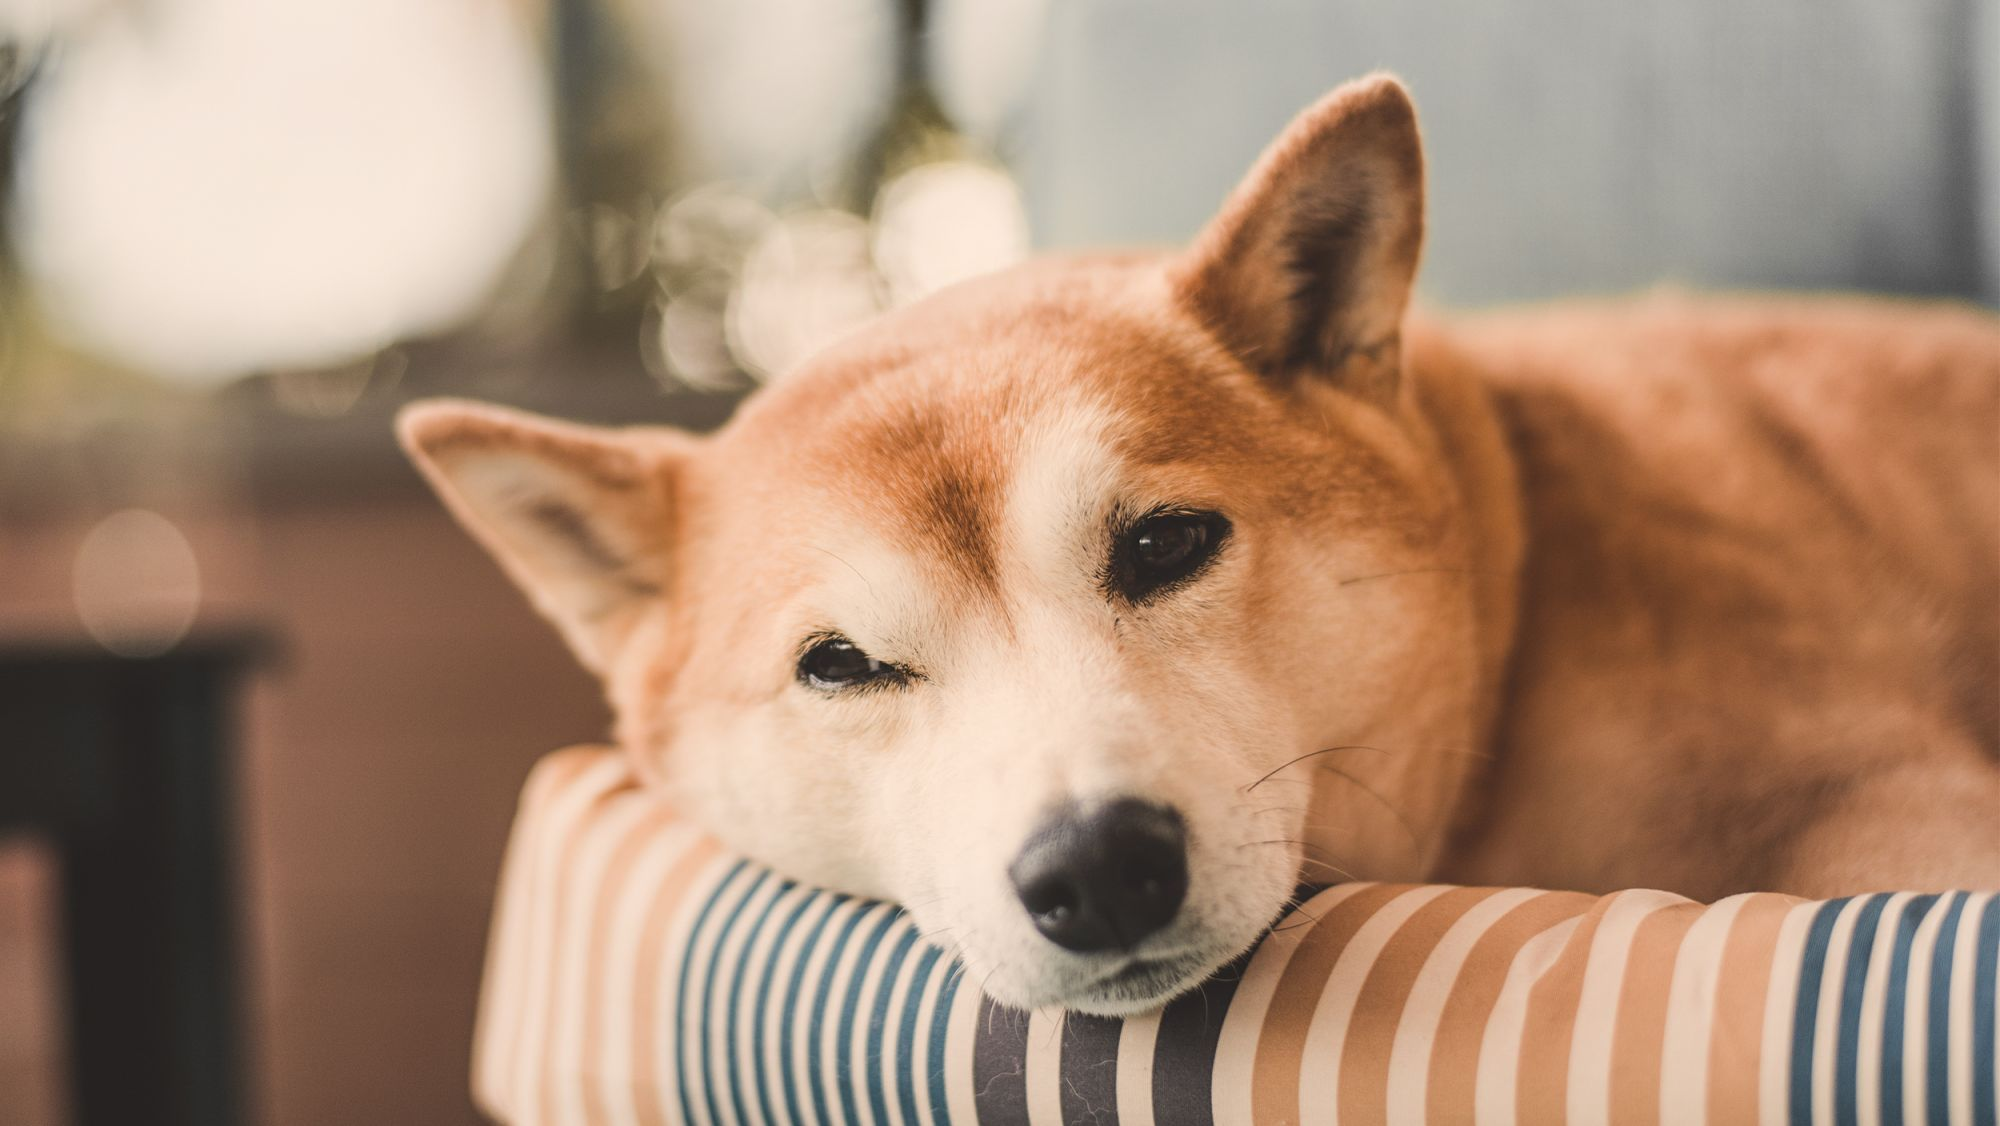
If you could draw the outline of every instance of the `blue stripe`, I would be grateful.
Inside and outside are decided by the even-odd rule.
[[[903,964],[916,941],[916,931],[904,915],[905,924],[902,936],[896,943],[886,963],[881,985],[876,995],[870,1019],[865,1059],[870,1105],[875,1123],[887,1123],[887,1094],[883,1082],[883,1052],[889,1002]],[[908,1053],[906,1044],[901,1054],[906,1061]]]
[[[711,1031],[720,1025],[727,1036],[733,1023],[732,1014],[719,1010],[715,1003],[716,983],[723,959],[724,948],[749,902],[772,877],[768,870],[761,871],[727,913],[710,943],[711,955],[706,972],[695,1035],[700,1054],[699,1071],[709,1123],[723,1122],[717,1100]],[[730,1076],[723,1076],[721,1086],[733,1086]],[[697,945],[689,944],[689,954],[701,948]]]
[[[861,1122],[856,1099],[857,1078],[853,1065],[853,1044],[854,1022],[867,974],[875,953],[889,929],[901,916],[900,909],[886,912],[865,940],[860,950],[843,1000],[842,1011],[836,1026],[836,1071],[840,1084],[838,1092],[845,1123],[853,1124]],[[877,988],[887,988],[886,977]]]
[[[2000,978],[2000,896],[1990,897],[1982,914],[1977,937],[1972,1015],[1973,1029],[1973,1121],[1989,1123],[2000,1121],[2000,1113],[1996,1113],[1996,1015],[1996,978]]]
[[[1957,925],[1970,893],[1954,893],[1952,902],[1934,939],[1927,1016],[1928,1031],[1926,1049],[1928,1060],[1926,1092],[1926,1112],[1928,1121],[1936,1126],[1949,1126],[1948,1081],[1949,988],[1952,976]]]
[[[932,1019],[927,1077],[932,1120],[938,1126],[950,1126],[950,1117],[945,1088],[946,1070],[946,1053],[949,1023],[956,992],[965,975],[964,963],[954,962],[948,966]]]
[[[683,956],[675,1005],[675,1022],[672,1031],[675,1041],[675,1062],[676,1080],[683,1122],[691,1123],[695,1121],[689,1094],[690,1083],[686,1065],[686,1050],[684,1031],[687,1027],[686,1009],[689,992],[689,978],[694,958]],[[687,949],[691,950],[716,905],[734,882],[747,868],[747,862],[740,860],[734,863],[703,904],[691,929]]]
[[[854,912],[843,925],[823,966],[812,1004],[807,1046],[809,1087],[816,1121],[823,1124],[829,1122],[827,1100],[821,1063],[824,1020],[829,1007],[829,998],[835,973],[844,950],[863,917],[879,907],[872,907]]]
[[[805,1121],[797,1093],[798,1077],[792,1062],[798,1000],[811,951],[817,948],[820,939],[833,915],[846,900],[839,895],[823,894],[818,898],[826,907],[803,941],[788,984],[780,1030],[779,1056],[788,1123],[798,1124]]]
[[[1910,957],[1915,934],[1940,897],[1934,894],[1914,897],[1907,902],[1896,923],[1885,997],[1880,1065],[1881,1084],[1878,1112],[1883,1126],[1901,1126],[1903,1111],[1904,1027],[1909,986],[1908,977]]]
[[[1817,1011],[1821,992],[1824,967],[1832,930],[1841,912],[1852,900],[1844,898],[1826,902],[1818,908],[1805,940],[1801,967],[1797,981],[1792,1042],[1789,1112],[1791,1122],[1804,1126],[1812,1122],[1812,1064],[1815,1047]]]
[[[753,1015],[746,1012],[743,1003],[743,984],[750,962],[751,949],[779,901],[796,886],[792,881],[782,880],[747,929],[742,956],[738,959],[732,979],[726,1005],[728,1024],[726,1044],[726,1078],[735,1114],[735,1121],[741,1123],[749,1121],[743,1096],[744,1080],[739,1068],[738,1030]],[[760,1041],[753,1041],[753,1050],[761,1060]],[[756,1025],[761,1029],[761,1006],[756,1014]]]
[[[1866,897],[1862,906],[1848,947],[1836,1029],[1836,1057],[1834,1073],[1835,1123],[1839,1126],[1858,1126],[1858,1063],[1862,1001],[1881,915],[1890,897],[1885,893]]]
[[[917,1019],[929,978],[942,954],[939,948],[927,945],[917,962],[907,1000],[901,1015],[899,1038],[898,1096],[902,1119],[906,1126],[915,1126],[919,1121],[916,1102],[915,1077],[922,1054],[915,1038]]]
[[[762,1122],[774,1122],[764,1052],[768,999],[785,943],[800,918],[816,902],[822,902],[824,898],[808,892],[800,898],[797,904],[781,922],[762,971],[756,997],[752,1039],[757,1050],[753,1060],[754,1081]],[[780,1056],[780,1066],[785,1067],[789,1058],[788,1054]],[[782,894],[796,887],[788,882]],[[801,959],[808,947],[801,947]]]

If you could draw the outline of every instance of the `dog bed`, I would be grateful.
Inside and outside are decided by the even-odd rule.
[[[730,855],[640,790],[615,752],[590,747],[550,755],[529,778],[505,864],[478,1019],[473,1088],[482,1107],[504,1123],[984,1124],[1386,1122],[1820,1122],[1995,1123],[2000,894],[1878,894],[1821,902],[1757,893],[1706,905],[1652,890],[1597,896],[1537,890],[1348,884],[1322,892],[1280,923],[1251,955],[1159,1013],[1123,1021],[998,1008],[894,907],[802,887]]]

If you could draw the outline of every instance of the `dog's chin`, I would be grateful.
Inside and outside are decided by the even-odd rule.
[[[1086,973],[1064,973],[1061,980],[1046,979],[1023,981],[1011,974],[995,972],[985,976],[985,991],[1003,1006],[1024,1010],[1056,1008],[1083,1014],[1110,1017],[1129,1017],[1155,1011],[1200,985],[1233,957],[1232,949],[1159,955],[1137,955],[1104,959],[1102,966]]]
[[[1076,991],[1050,1002],[1070,1011],[1105,1017],[1129,1017],[1155,1011],[1198,986],[1226,962],[1226,957],[1183,956],[1172,958],[1136,958]]]

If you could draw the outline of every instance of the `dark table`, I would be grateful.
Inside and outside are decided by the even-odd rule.
[[[132,660],[74,646],[0,646],[0,832],[28,831],[47,839],[58,858],[73,1112],[78,1126],[231,1126],[242,1118],[237,977],[237,917],[230,840],[234,816],[230,785],[235,692],[261,647],[247,641],[214,640],[182,645],[165,656]]]

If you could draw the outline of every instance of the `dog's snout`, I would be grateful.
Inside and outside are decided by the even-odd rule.
[[[1078,953],[1128,948],[1166,926],[1178,912],[1188,888],[1185,826],[1173,809],[1133,799],[1119,799],[1086,814],[1070,812],[1056,815],[1038,830],[1008,870],[1015,890],[1039,932],[1060,946]]]

